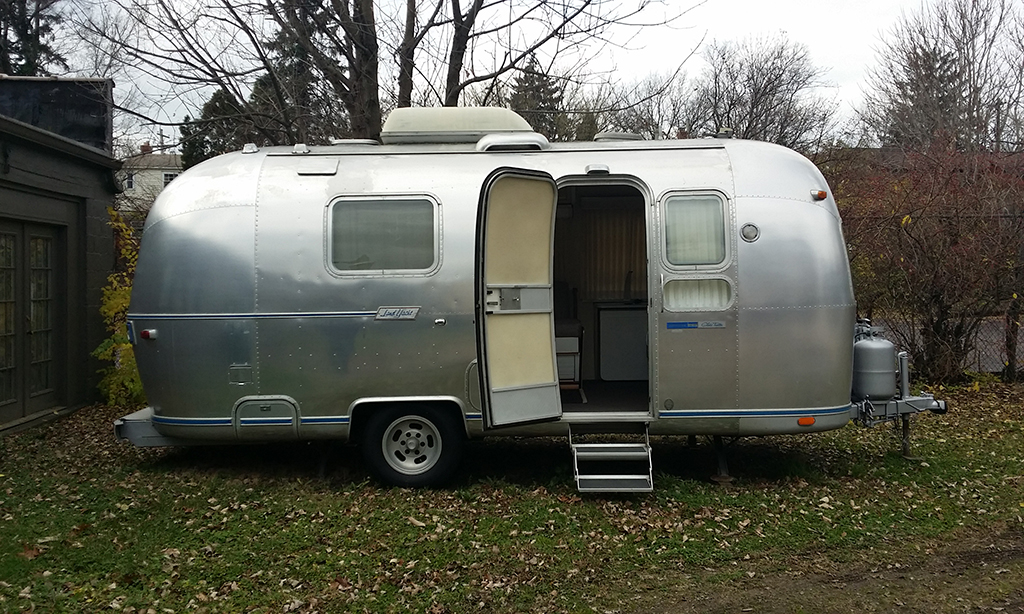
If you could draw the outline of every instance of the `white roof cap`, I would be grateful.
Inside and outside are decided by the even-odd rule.
[[[384,144],[419,143],[475,143],[484,135],[498,133],[532,133],[533,129],[521,116],[508,109],[493,107],[415,107],[413,108],[398,108],[391,112],[382,129],[381,139]]]

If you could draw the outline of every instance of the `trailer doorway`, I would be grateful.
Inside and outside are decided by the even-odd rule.
[[[650,412],[648,240],[647,204],[643,193],[636,185],[619,180],[599,182],[590,180],[563,183],[558,191],[554,246],[554,300],[556,356],[564,412]]]

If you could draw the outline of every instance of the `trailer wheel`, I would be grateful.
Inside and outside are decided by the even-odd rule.
[[[406,406],[398,405],[374,412],[367,423],[361,443],[364,459],[372,473],[381,481],[387,484],[403,487],[429,487],[441,485],[453,476],[461,459],[464,440],[460,427],[449,414],[431,406]]]

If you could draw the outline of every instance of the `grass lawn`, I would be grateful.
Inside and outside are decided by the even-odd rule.
[[[111,421],[128,410],[103,407],[87,408],[63,420],[0,440],[0,612],[496,612],[871,611],[976,611],[986,608],[1024,609],[1024,388],[993,385],[976,390],[938,391],[952,403],[949,415],[915,417],[914,462],[903,459],[892,427],[848,427],[832,433],[742,440],[730,449],[731,487],[708,482],[716,463],[709,445],[688,449],[684,440],[654,438],[655,493],[639,496],[582,496],[575,491],[566,441],[495,439],[471,443],[459,481],[447,490],[385,489],[368,480],[355,449],[304,444],[141,450],[114,441]]]

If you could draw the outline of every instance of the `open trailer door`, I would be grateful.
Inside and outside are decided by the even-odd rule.
[[[499,169],[490,175],[483,187],[478,217],[476,282],[478,343],[484,423],[486,429],[559,419],[562,414],[555,358],[552,285],[552,256],[557,188],[551,176],[544,173],[519,169]]]

